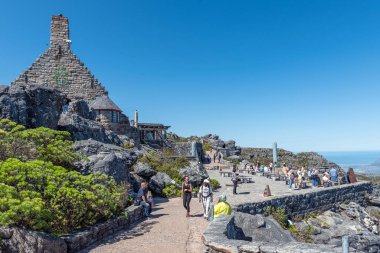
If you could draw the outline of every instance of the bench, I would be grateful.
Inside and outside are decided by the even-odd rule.
[[[232,172],[226,171],[220,171],[221,178],[222,177],[232,177]]]

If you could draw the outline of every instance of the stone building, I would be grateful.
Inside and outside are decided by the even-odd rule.
[[[46,86],[60,90],[71,100],[80,99],[92,100],[98,96],[107,95],[107,91],[87,68],[71,50],[70,45],[69,25],[68,18],[61,15],[56,16],[52,16],[51,24],[50,47],[42,54],[38,57],[34,63],[11,84],[11,86],[24,86],[37,85]]]
[[[169,127],[159,124],[143,124],[137,125],[138,120],[131,124],[127,116],[123,114],[121,109],[108,97],[108,93],[105,88],[70,49],[71,42],[70,38],[68,18],[61,15],[56,16],[52,16],[51,23],[50,45],[48,49],[36,59],[37,60],[10,85],[10,89],[14,90],[41,86],[55,89],[60,91],[66,95],[69,103],[64,106],[63,112],[66,112],[71,104],[75,104],[78,100],[84,100],[95,115],[95,121],[106,129],[114,132],[119,135],[124,135],[135,140],[135,143],[140,143],[141,140],[148,144],[156,144],[163,146],[166,139],[166,131]],[[93,120],[93,116],[88,119]]]

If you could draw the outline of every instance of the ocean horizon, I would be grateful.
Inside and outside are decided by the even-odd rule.
[[[380,166],[373,166],[372,164],[376,161],[380,159],[380,151],[320,151],[318,153],[325,157],[328,160],[337,164],[343,168],[346,169],[350,168],[354,168],[357,172],[361,173],[372,174],[380,174]]]

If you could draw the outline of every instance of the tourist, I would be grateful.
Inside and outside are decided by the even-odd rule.
[[[216,153],[214,153],[213,156],[213,161],[215,164],[216,158]]]
[[[186,176],[182,185],[182,191],[183,205],[186,210],[187,210],[186,217],[190,217],[190,200],[191,202],[193,188],[190,182],[189,176]]]
[[[148,183],[147,181],[143,179],[141,182],[141,186],[137,194],[137,198],[139,202],[140,205],[144,207],[144,215],[147,219],[150,216],[152,203],[148,201],[147,195],[148,193]]]
[[[328,187],[332,186],[332,182],[330,180],[329,173],[327,172],[326,171],[323,175],[322,179],[322,183],[324,187]]]
[[[286,177],[288,175],[289,169],[285,163],[283,165],[283,173]]]
[[[355,174],[353,168],[349,168],[348,172],[347,173],[347,179],[348,183],[356,183],[357,181],[356,175]]]
[[[222,156],[219,152],[218,159],[218,163],[222,162],[221,161]]]
[[[330,177],[332,182],[337,182],[338,177],[336,167],[335,169],[334,167],[330,169]]]
[[[237,193],[237,189],[239,177],[239,175],[240,174],[236,173],[236,168],[234,165],[231,181],[232,179],[233,185],[233,194],[236,195]]]
[[[202,204],[204,213],[203,212],[204,218],[208,219],[209,215],[210,207],[211,209],[211,204],[213,201],[213,195],[209,180],[205,179],[203,183],[199,190],[199,202],[203,203]]]
[[[227,199],[225,195],[220,195],[216,204],[214,207],[214,218],[218,218],[221,215],[231,215],[232,213],[232,209],[230,205],[226,202]]]
[[[270,173],[273,173],[273,163],[271,162],[269,166]]]
[[[292,190],[293,182],[294,184],[295,174],[293,170],[289,170],[288,174],[289,184],[289,190]]]
[[[268,166],[264,166],[264,173],[266,176],[269,172],[269,167]]]
[[[318,187],[319,183],[318,184],[319,173],[318,169],[314,168],[312,172],[312,177],[311,175],[312,181],[313,188],[314,187]]]

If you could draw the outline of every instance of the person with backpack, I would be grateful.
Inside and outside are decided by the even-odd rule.
[[[190,200],[191,202],[193,188],[190,182],[189,176],[185,176],[184,183],[183,181],[182,187],[182,191],[183,205],[186,210],[187,210],[186,217],[190,217]]]
[[[236,195],[237,195],[237,187],[239,178],[238,177],[238,173],[236,173],[236,165],[234,165],[233,170],[231,181],[233,182],[233,194]]]
[[[220,163],[222,157],[220,153],[219,152],[218,159],[218,163]]]
[[[205,219],[208,219],[211,206],[211,204],[213,201],[213,193],[211,188],[210,183],[208,179],[205,179],[202,185],[199,190],[199,202],[202,203],[203,208],[204,212],[204,215],[203,215]]]

